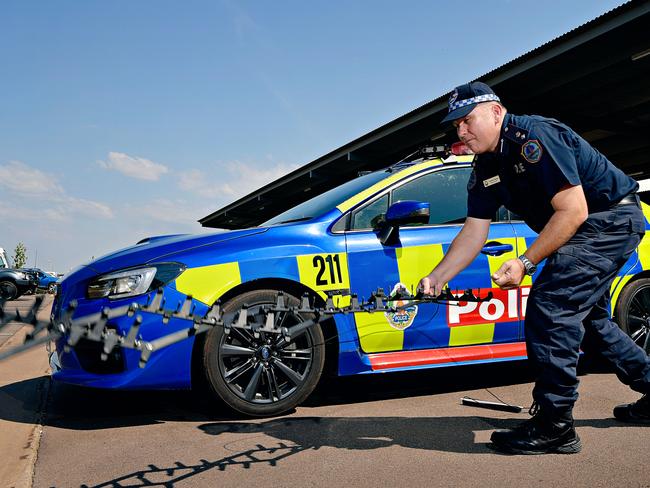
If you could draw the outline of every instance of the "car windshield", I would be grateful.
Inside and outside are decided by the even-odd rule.
[[[286,211],[269,220],[261,225],[266,226],[308,220],[312,218],[317,217],[332,209],[352,196],[369,187],[392,174],[391,170],[373,172],[360,176],[313,198]]]

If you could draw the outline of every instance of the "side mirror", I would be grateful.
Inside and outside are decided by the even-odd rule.
[[[384,221],[378,230],[378,237],[383,245],[397,242],[399,235],[399,227],[403,225],[412,224],[424,224],[428,223],[430,214],[430,206],[428,202],[412,201],[399,201],[390,206],[386,214]]]

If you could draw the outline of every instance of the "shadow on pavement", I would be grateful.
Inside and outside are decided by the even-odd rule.
[[[90,430],[156,424],[168,421],[181,421],[198,422],[243,420],[247,418],[228,411],[206,394],[187,391],[133,391],[99,390],[52,382],[48,376],[42,376],[0,387],[0,418],[16,422],[32,422],[38,413],[39,403],[34,400],[34,392],[50,385],[45,418],[45,425],[74,430]],[[363,375],[339,378],[325,378],[310,397],[302,404],[302,408],[313,408],[331,405],[352,404],[480,389],[531,382],[534,378],[526,362],[514,363],[510,362],[375,375]],[[503,398],[507,403],[513,399]],[[486,393],[486,399],[493,399]]]
[[[228,469],[239,468],[249,469],[252,465],[267,464],[273,467],[280,466],[283,460],[307,450],[317,450],[324,447],[353,450],[368,450],[397,446],[424,450],[471,454],[499,454],[488,448],[488,443],[475,443],[475,431],[511,428],[520,423],[522,419],[501,419],[451,416],[447,417],[296,417],[258,422],[217,422],[202,425],[198,428],[208,435],[241,434],[241,441],[228,442],[225,446],[232,454],[212,460],[203,458],[195,464],[185,464],[178,461],[172,465],[162,467],[151,464],[145,469],[129,473],[93,486],[97,488],[120,486],[140,487],[149,486],[173,486],[177,483],[212,470],[224,471]],[[577,426],[603,428],[625,426],[612,420],[587,419],[576,421]],[[241,447],[236,449],[238,443]]]
[[[93,389],[54,382],[46,375],[0,387],[0,396],[3,400],[0,410],[0,418],[16,422],[32,422],[40,404],[34,400],[34,392],[49,386],[49,397],[47,403],[45,421],[47,425],[76,430],[88,430],[162,423],[166,421],[184,421],[203,422],[221,420],[240,420],[247,418],[228,411],[206,393],[186,391],[129,391]],[[337,378],[324,378],[313,393],[301,407],[310,408],[329,405],[349,404],[428,395],[526,382],[531,380],[527,368],[517,367],[503,363],[388,374]]]

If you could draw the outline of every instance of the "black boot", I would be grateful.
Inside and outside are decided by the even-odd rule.
[[[613,412],[615,417],[619,420],[625,422],[643,424],[650,424],[650,394],[646,394],[639,400],[633,403],[616,406]]]
[[[573,426],[573,420],[571,412],[546,412],[540,409],[535,416],[513,429],[494,431],[491,437],[492,447],[499,451],[511,454],[539,454],[554,453],[571,454],[581,452],[581,442]]]

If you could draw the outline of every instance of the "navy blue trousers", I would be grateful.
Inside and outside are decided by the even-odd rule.
[[[638,245],[645,231],[645,220],[639,207],[635,205],[619,205],[609,210],[591,214],[575,235],[564,245],[549,257],[532,287],[526,308],[525,328],[528,356],[538,371],[532,398],[545,410],[570,411],[578,397],[578,382],[576,371],[580,347],[585,337],[585,352],[601,354],[612,363],[619,379],[636,391],[650,394],[650,357],[625,334],[610,318],[609,308],[611,284],[619,271]]]

